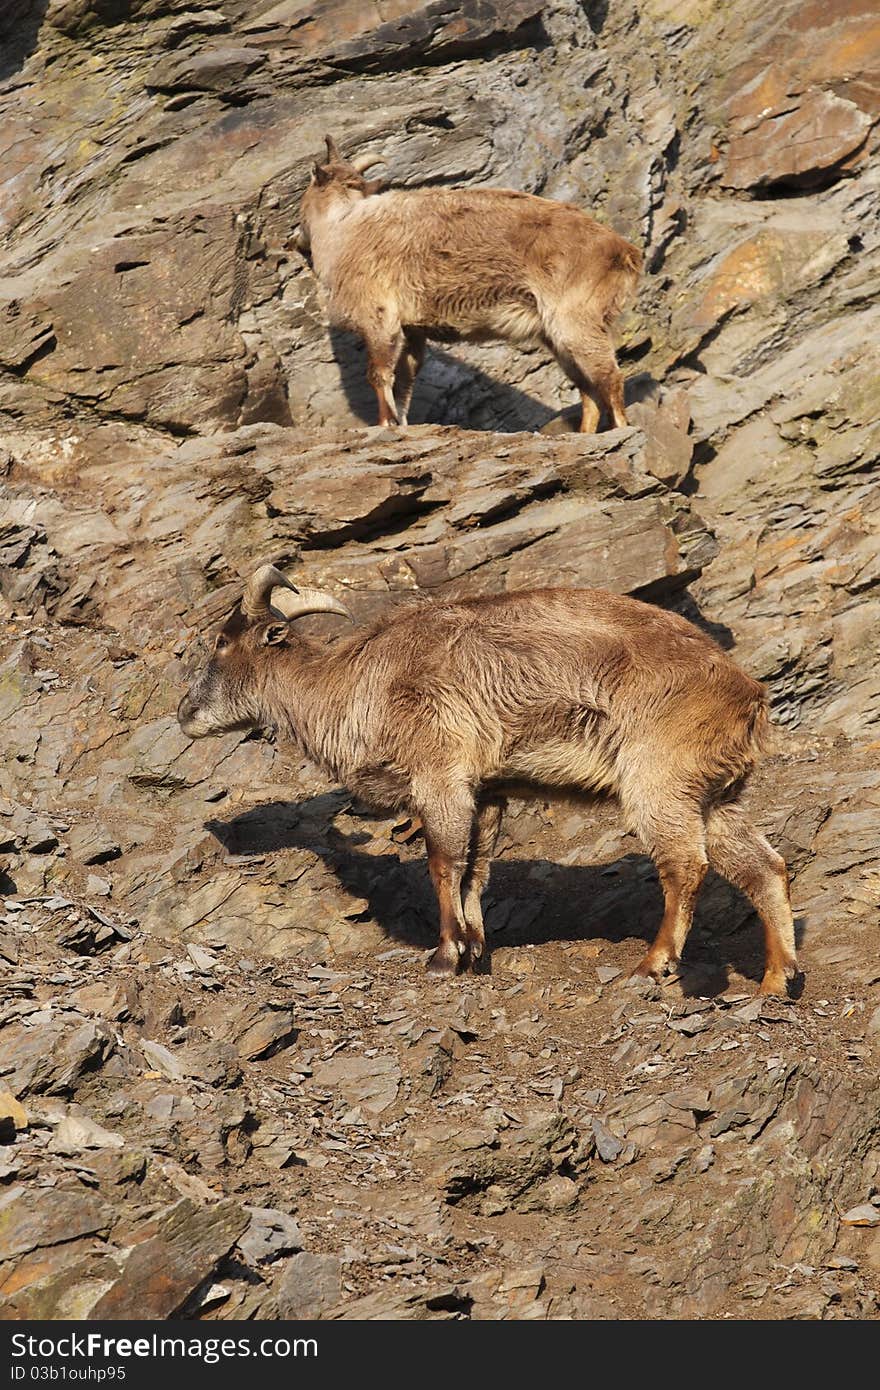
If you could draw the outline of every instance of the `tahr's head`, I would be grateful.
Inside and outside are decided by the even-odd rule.
[[[325,160],[315,160],[310,180],[301,204],[301,223],[295,238],[297,248],[305,254],[310,250],[312,237],[317,223],[329,214],[338,215],[364,199],[381,191],[384,185],[381,179],[366,180],[363,176],[365,170],[381,161],[375,156],[365,155],[346,161],[341,155],[332,137],[325,136],[327,150]]]
[[[281,650],[298,642],[291,626],[295,619],[311,613],[332,612],[351,619],[351,614],[334,596],[318,590],[297,586],[272,565],[261,566],[250,578],[239,603],[216,636],[209,660],[192,682],[178,707],[178,721],[183,732],[191,739],[260,727],[267,723],[265,693],[272,663],[277,661]]]

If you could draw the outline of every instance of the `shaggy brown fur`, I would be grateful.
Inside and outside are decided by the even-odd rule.
[[[503,340],[547,346],[582,395],[581,431],[595,431],[604,407],[615,427],[626,425],[622,385],[609,328],[635,289],[642,261],[641,251],[573,205],[505,189],[435,188],[381,192],[379,183],[366,181],[354,163],[344,162],[329,136],[327,161],[316,165],[301,207],[300,249],[311,252],[314,270],[327,291],[330,322],[361,334],[367,348],[369,380],[377,395],[380,424],[406,423],[415,378],[423,359],[426,340]]]
[[[406,809],[423,821],[431,872],[440,905],[440,943],[429,968],[450,974],[485,950],[480,904],[506,796],[613,796],[659,868],[666,908],[659,933],[638,969],[657,978],[678,962],[690,926],[695,899],[709,863],[749,895],[763,919],[767,947],[762,992],[784,995],[797,970],[786,866],[744,814],[738,799],[759,754],[767,725],[766,694],[714,643],[682,617],[604,590],[545,590],[418,606],[330,648],[296,636],[290,620],[332,599],[312,593],[309,607],[278,571],[266,566],[250,580],[243,605],[220,632],[213,657],[180,703],[180,727],[192,737],[271,724],[295,739],[324,771],[378,809]]]

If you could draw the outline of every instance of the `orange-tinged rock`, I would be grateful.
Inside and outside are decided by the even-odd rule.
[[[717,322],[732,309],[754,301],[780,288],[783,278],[784,268],[782,260],[783,240],[771,232],[761,232],[737,246],[722,259],[711,278],[694,316],[696,324],[710,326]]]
[[[827,92],[814,89],[805,93],[802,98],[786,102],[761,114],[755,122],[732,134],[720,181],[726,187],[742,189],[787,185],[809,186],[822,181],[827,172],[852,157],[863,147],[872,124],[872,118],[854,103]]]
[[[781,7],[768,28],[764,14],[752,29],[747,58],[730,72],[721,89],[729,146],[721,181],[730,188],[758,188],[778,185],[808,186],[824,182],[863,159],[872,124],[880,110],[880,15],[873,0],[810,0]]]
[[[880,19],[875,0],[812,0],[780,11],[776,23],[750,46],[750,58],[733,69],[724,85],[726,112],[733,119],[760,116],[767,108],[783,102],[785,98],[795,99],[811,86],[822,87],[839,96],[847,96],[865,110],[876,114],[880,106]]]
[[[9,1090],[0,1090],[0,1129],[13,1127],[16,1132],[26,1129],[30,1123],[25,1109]]]

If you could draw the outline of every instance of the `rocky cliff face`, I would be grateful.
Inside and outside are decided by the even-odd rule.
[[[872,1078],[880,1029],[875,923],[880,889],[880,710],[878,548],[880,30],[871,0],[737,0],[557,0],[197,4],[174,0],[14,0],[0,17],[0,615],[0,702],[7,754],[0,772],[2,1032],[0,1036],[0,1292],[5,1316],[395,1317],[876,1316],[880,1274],[880,1121]],[[633,992],[621,984],[658,920],[659,891],[649,863],[611,815],[514,808],[488,893],[493,975],[438,986],[420,973],[435,921],[416,828],[370,817],[288,748],[237,736],[189,746],[173,713],[203,635],[237,596],[242,575],[269,558],[326,587],[343,587],[359,620],[425,595],[491,592],[538,583],[599,584],[673,605],[702,622],[771,690],[780,738],[751,796],[756,817],[792,867],[807,991],[794,1008],[751,1001],[762,948],[748,905],[719,880],[707,885],[681,981]],[[583,441],[567,433],[571,389],[544,355],[497,346],[432,351],[418,385],[408,433],[377,431],[359,344],[326,331],[313,277],[290,245],[300,195],[326,129],[347,149],[382,154],[394,184],[501,183],[580,203],[646,249],[647,274],[620,332],[632,427]]]

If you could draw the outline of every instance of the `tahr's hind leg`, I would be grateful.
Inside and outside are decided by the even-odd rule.
[[[398,424],[398,413],[394,393],[395,376],[405,341],[399,322],[390,321],[389,316],[380,311],[376,321],[364,334],[367,356],[367,378],[377,397],[379,425]]]
[[[623,379],[618,367],[613,345],[606,329],[591,317],[586,306],[580,314],[574,307],[556,314],[546,333],[546,339],[563,369],[579,390],[582,402],[581,433],[592,433],[598,429],[602,408],[606,410],[614,427],[623,427],[627,424],[624,406]]]
[[[657,867],[664,896],[664,915],[655,939],[634,973],[658,979],[678,965],[692,922],[696,900],[708,867],[703,819],[698,806],[688,802],[662,804],[650,811],[643,807],[637,808],[631,820]]]
[[[706,841],[709,860],[713,867],[748,896],[762,919],[765,939],[765,970],[759,993],[787,997],[788,985],[798,974],[794,928],[787,869],[783,860],[751,823],[743,810],[734,804],[711,809],[706,820]]]
[[[394,385],[394,393],[399,424],[406,427],[408,421],[408,415],[416,377],[424,361],[426,339],[424,334],[414,329],[404,329],[405,342],[397,366]]]
[[[482,894],[488,882],[492,860],[500,829],[506,802],[484,802],[478,809],[474,831],[469,868],[464,882],[462,895],[466,940],[471,963],[479,960],[485,952],[485,934],[481,902]]]
[[[578,433],[594,433],[598,431],[601,417],[601,404],[599,395],[594,389],[590,380],[575,358],[567,349],[554,342],[551,346],[558,361],[568,377],[578,389],[581,399],[581,418]]]
[[[664,852],[662,857],[656,860],[664,897],[664,915],[656,938],[634,973],[659,979],[678,965],[692,922],[696,899],[706,871],[706,861],[682,851],[678,853]]]
[[[627,424],[624,402],[624,384],[622,375],[617,365],[616,359],[612,351],[609,361],[604,368],[596,368],[592,378],[594,389],[604,401],[615,428],[624,428]]]

